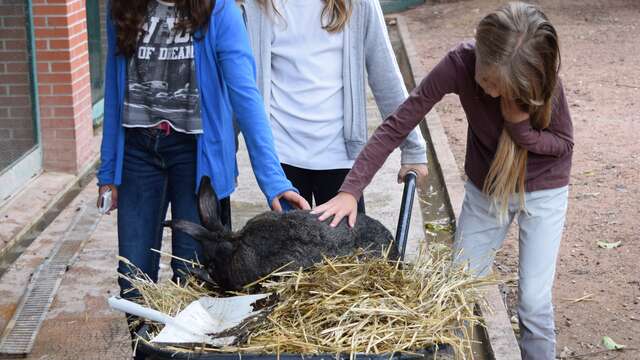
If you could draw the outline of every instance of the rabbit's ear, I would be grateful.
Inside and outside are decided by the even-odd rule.
[[[182,220],[172,220],[165,222],[165,226],[169,226],[172,230],[176,230],[181,231],[189,235],[202,244],[209,242],[214,242],[216,239],[213,238],[213,234],[206,229],[200,225],[188,221]]]
[[[208,176],[204,176],[201,180],[198,193],[198,207],[200,219],[205,228],[211,231],[219,231],[224,229],[220,221],[218,212],[219,204],[217,196],[211,184],[210,178]]]

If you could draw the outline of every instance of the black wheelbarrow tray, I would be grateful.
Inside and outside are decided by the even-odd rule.
[[[138,341],[136,351],[144,354],[146,359],[151,360],[179,359],[198,360],[316,360],[349,360],[351,355],[347,353],[339,354],[334,353],[316,354],[293,354],[289,353],[273,354],[229,353],[214,352],[198,350],[192,351],[178,351],[172,350],[161,344],[150,343],[148,333],[149,325],[144,325],[136,332],[143,341]],[[405,177],[404,187],[396,235],[396,242],[401,259],[404,259],[407,243],[411,214],[415,192],[417,175],[413,172],[409,172]],[[436,350],[439,357],[445,355],[445,359],[452,354],[452,349],[446,343],[417,351],[411,354],[356,354],[354,360],[428,360],[435,358]]]

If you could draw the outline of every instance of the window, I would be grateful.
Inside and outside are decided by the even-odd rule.
[[[106,0],[86,0],[86,9],[87,27],[88,45],[90,68],[90,76],[93,110],[93,116],[94,126],[101,124],[104,108],[103,102],[104,92],[104,69],[107,43],[106,36],[105,24]]]
[[[37,108],[37,95],[34,88],[33,63],[30,18],[30,1],[18,0],[0,0],[0,175],[35,148],[38,143]]]

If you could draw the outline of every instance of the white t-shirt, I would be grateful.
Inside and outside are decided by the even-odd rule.
[[[343,133],[344,121],[343,76],[343,33],[330,33],[322,28],[321,13],[325,3],[321,0],[278,0],[277,6],[284,20],[275,15],[272,38],[271,109],[271,121],[276,148],[281,162],[289,165],[306,169],[319,170],[351,168],[354,162],[348,158]]]

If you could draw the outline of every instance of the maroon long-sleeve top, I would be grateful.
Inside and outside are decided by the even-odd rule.
[[[514,141],[529,152],[528,157],[526,177],[526,192],[565,186],[569,184],[573,143],[573,129],[570,114],[562,85],[558,86],[555,94],[550,126],[543,130],[534,129],[528,121],[509,123],[504,120],[500,107],[500,98],[493,98],[485,93],[475,80],[475,45],[471,42],[462,44],[449,52],[412,92],[406,101],[378,127],[359,156],[344,182],[340,190],[351,194],[358,198],[391,152],[395,149],[444,95],[453,93],[458,95],[468,121],[468,131],[465,164],[465,171],[470,180],[481,190],[496,152],[501,131],[505,128]]]

